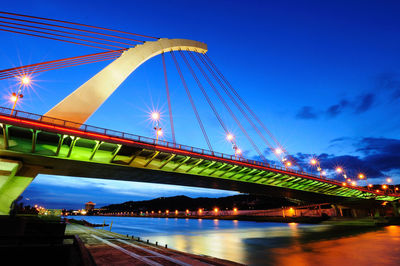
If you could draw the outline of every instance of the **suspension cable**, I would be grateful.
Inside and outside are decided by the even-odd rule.
[[[16,23],[5,21],[0,20],[0,23],[3,24],[8,24],[13,25],[26,27],[31,28],[40,29],[50,31],[67,34],[79,36],[81,37],[95,39],[104,41],[109,42],[116,43],[128,46],[130,46],[133,44],[126,43],[108,39],[101,38],[93,36],[86,35],[82,34],[65,31],[58,30],[49,28],[35,26],[26,24]]]
[[[78,31],[87,33],[91,34],[95,34],[109,37],[114,38],[122,39],[136,42],[143,43],[144,41],[128,38],[120,36],[112,35],[104,33],[87,30],[65,26],[40,22],[27,20],[0,16],[1,19],[13,20],[14,21],[25,22],[33,24],[37,24],[51,27],[55,27],[59,28],[66,29],[74,31]]]
[[[263,161],[266,161],[266,159],[260,151],[257,146],[247,132],[238,119],[217,89],[213,83],[199,63],[194,56],[192,52],[189,52],[193,61],[194,61],[196,65],[199,69],[213,90],[217,95],[219,99],[223,104],[237,124],[241,130],[253,147]]]
[[[205,57],[210,64],[216,71],[218,74],[228,86],[231,90],[236,96],[239,100],[245,107],[249,112],[263,128],[279,148],[283,148],[282,146],[267,128],[265,125],[252,110],[239,94],[237,92],[230,83],[225,77],[219,70],[214,63],[213,63],[208,55],[203,56]]]
[[[204,88],[197,77],[193,69],[190,65],[186,57],[182,51],[180,49],[179,52],[189,70],[196,81],[203,94],[214,113],[217,118],[219,122],[226,134],[229,134],[229,132],[226,127],[224,123],[216,109],[208,95]]]
[[[0,11],[0,14],[3,14],[15,16],[30,18],[41,20],[45,20],[55,22],[64,23],[79,26],[86,27],[103,30],[108,31],[116,32],[125,34],[143,37],[148,38],[157,39],[159,38],[155,37],[144,35],[128,32],[112,29],[111,29],[100,27],[78,23],[65,21],[61,20],[51,19],[33,16],[19,14],[8,12],[4,12]]]
[[[174,144],[176,144],[175,133],[173,120],[171,103],[169,86],[168,84],[168,80],[166,67],[165,58],[164,52],[162,52],[162,59],[164,75],[166,87],[166,92],[167,96],[169,113],[170,123],[172,135],[172,139]]]
[[[201,129],[204,137],[210,150],[213,151],[212,147],[202,122],[195,105],[191,95],[188,87],[182,73],[173,51],[171,49],[171,54],[174,61],[182,82],[186,91],[187,95],[189,99],[198,122]]]
[[[13,77],[21,74],[21,72],[25,74],[29,73],[29,74],[46,71],[54,69],[76,65],[85,64],[101,61],[114,59],[120,56],[120,53],[124,50],[117,50],[115,51],[105,52],[74,57],[44,62],[23,66],[11,68],[10,69],[0,70],[0,78],[3,79]]]
[[[278,147],[291,158],[292,162],[296,163],[296,161],[279,142],[270,131],[249,106],[238,93],[229,82],[222,73],[212,61],[210,57],[206,54],[205,53],[204,57],[214,69],[221,78],[227,85],[230,89],[243,105],[246,109],[260,125]],[[276,155],[275,151],[272,147],[272,152]],[[301,168],[302,169],[301,165],[297,165]],[[279,160],[281,159],[277,156]]]
[[[232,95],[227,89],[221,81],[216,75],[212,69],[203,58],[204,57],[199,56],[204,65],[205,65],[214,78],[219,84],[234,104],[250,124],[252,127],[261,138],[268,147],[269,149],[273,151],[273,147],[272,146],[254,123],[248,116],[247,114],[238,103]],[[275,153],[274,154],[279,160],[282,163],[279,156]]]
[[[65,40],[60,39],[56,38],[50,37],[34,34],[22,32],[16,31],[11,30],[3,29],[0,28],[0,31],[4,31],[8,32],[22,34],[37,37],[43,38],[60,41],[69,43],[82,45],[94,48],[105,50],[112,51],[112,49],[105,48],[91,45],[77,42]]]
[[[126,48],[124,47],[117,46],[110,44],[108,44],[90,40],[69,36],[53,33],[41,31],[30,29],[26,29],[24,28],[7,25],[0,25],[0,27],[4,27],[14,29],[26,31],[33,32],[41,34],[45,34],[53,36],[65,38],[70,39],[87,42],[96,44],[108,46],[117,48],[122,49]]]
[[[272,147],[268,141],[267,141],[263,135],[258,129],[252,121],[247,115],[241,107],[237,102],[232,96],[226,88],[221,81],[215,74],[204,59],[201,57],[200,57],[204,65],[206,65],[207,69],[208,69],[215,79],[223,89],[228,96],[239,110],[246,119],[252,126],[253,128],[269,147],[272,149]]]

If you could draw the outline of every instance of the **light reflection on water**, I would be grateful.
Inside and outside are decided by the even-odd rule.
[[[293,223],[286,224],[276,223],[262,223],[243,221],[237,221],[194,219],[160,218],[112,217],[88,217],[81,217],[92,223],[104,223],[109,224],[113,223],[112,231],[126,235],[127,234],[141,237],[143,239],[148,239],[153,243],[157,241],[162,245],[168,244],[168,247],[183,251],[226,259],[250,265],[339,265],[398,265],[397,261],[400,259],[400,226],[390,226],[379,228],[334,226],[330,225],[309,225]]]

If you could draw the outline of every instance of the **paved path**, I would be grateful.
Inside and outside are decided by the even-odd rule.
[[[124,265],[151,265],[155,266],[166,265],[179,265],[183,266],[196,265],[241,265],[232,262],[205,256],[201,256],[180,252],[178,251],[136,241],[119,234],[99,229],[95,229],[77,224],[68,224],[66,230],[66,234],[79,235],[93,257],[97,265],[101,266]]]

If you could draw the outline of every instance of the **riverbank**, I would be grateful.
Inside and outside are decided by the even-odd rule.
[[[237,215],[226,215],[222,216],[208,215],[167,215],[169,216],[163,215],[147,215],[149,216],[141,215],[99,215],[98,217],[124,217],[147,218],[166,218],[189,219],[224,220],[250,221],[259,222],[266,222],[289,223],[295,223],[316,224],[320,223],[329,219],[329,217],[325,216],[316,216],[312,217],[302,216],[288,216],[284,217],[274,216],[259,216]],[[76,216],[79,217],[86,217],[84,216]]]
[[[167,244],[168,248],[192,254],[203,254],[248,265],[293,265],[293,262],[307,262],[307,265],[332,265],[343,264],[366,265],[370,264],[391,265],[390,262],[399,260],[397,244],[400,234],[400,226],[367,226],[367,221],[356,223],[344,220],[332,222],[328,221],[317,224],[259,222],[230,220],[208,219],[194,219],[119,217],[105,217],[94,216],[83,218],[92,223],[102,223],[113,224],[112,228],[104,228],[103,232],[115,232],[127,238],[137,240],[139,236],[142,243],[149,242],[163,247]],[[360,254],[358,250],[368,250],[368,252]],[[385,252],[385,259],[380,255]],[[359,226],[362,222],[366,226]],[[382,260],[387,263],[380,263]]]
[[[198,255],[180,251],[163,246],[160,246],[157,242],[153,243],[136,238],[100,229],[96,229],[78,224],[71,223],[67,225],[66,234],[71,235],[78,235],[85,245],[92,257],[96,265],[100,266],[119,265],[135,265],[139,264],[154,265],[206,265],[233,266],[244,265],[235,262],[204,255]]]

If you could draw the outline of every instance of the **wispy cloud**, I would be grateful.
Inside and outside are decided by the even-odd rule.
[[[356,114],[363,114],[376,106],[380,106],[387,103],[400,100],[400,75],[392,72],[386,72],[375,77],[374,81],[370,88],[365,90],[358,95],[350,97],[343,97],[335,103],[330,105],[328,108],[319,110],[310,105],[302,106],[297,112],[295,116],[297,119],[309,120],[321,118],[334,118],[346,112]]]
[[[316,119],[318,118],[318,114],[317,111],[315,111],[313,107],[309,106],[304,106],[297,112],[296,117],[296,118],[309,120]]]
[[[298,153],[295,157],[298,162],[305,168],[309,168],[309,160],[313,157],[317,157],[321,165],[324,169],[333,171],[337,165],[343,166],[349,174],[354,176],[361,172],[365,174],[370,178],[383,178],[392,172],[400,172],[400,139],[376,138],[363,138],[361,139],[353,140],[354,152],[360,155],[339,155],[322,153],[316,156],[311,154]],[[338,138],[330,142],[332,143],[339,144],[344,141],[347,143],[351,138]]]

